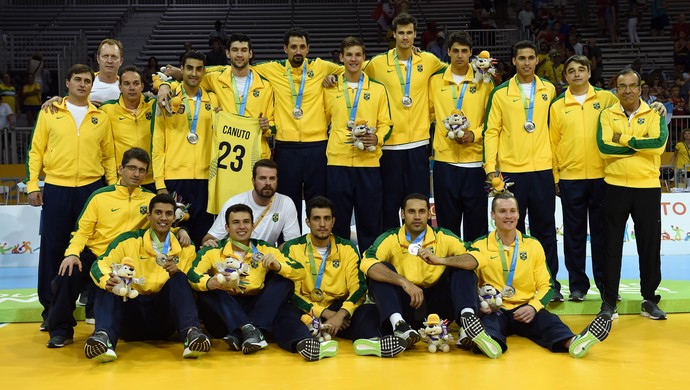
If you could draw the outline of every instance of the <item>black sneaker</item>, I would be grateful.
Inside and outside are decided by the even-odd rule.
[[[188,358],[193,359],[197,358],[210,351],[211,347],[211,343],[209,338],[197,327],[191,327],[188,331],[184,341],[185,348],[183,352],[183,358]]]
[[[568,300],[571,301],[578,302],[582,302],[585,300],[585,296],[582,291],[577,290],[573,290],[569,295],[569,296]]]
[[[332,340],[321,342],[313,338],[307,338],[298,342],[296,346],[296,350],[306,361],[317,361],[324,358],[336,356],[338,349],[338,341]]]
[[[608,315],[611,319],[615,319],[619,318],[619,316],[617,311],[617,307],[612,307],[606,303],[602,303],[600,310],[600,312],[596,315],[598,316],[604,314]]]
[[[467,334],[462,326],[461,326],[459,330],[458,336],[456,344],[456,347],[465,350],[471,350],[474,346],[475,344]]]
[[[492,337],[487,334],[483,325],[478,317],[473,312],[466,312],[461,315],[461,325],[467,335],[476,345],[483,352],[490,358],[495,359],[501,356],[502,352],[502,348]]]
[[[268,346],[261,331],[252,324],[247,324],[242,327],[242,342],[241,347],[243,354],[249,354],[265,348]]]
[[[86,292],[82,292],[79,297],[76,303],[79,306],[86,306],[88,302],[88,293]]]
[[[584,357],[590,348],[600,342],[605,340],[611,332],[612,319],[608,312],[601,312],[572,342],[569,348],[569,354],[575,358],[580,358]]]
[[[653,320],[666,320],[667,316],[665,312],[660,309],[657,304],[652,301],[648,300],[643,300],[641,304],[641,315],[645,317],[649,318]]]
[[[395,336],[388,335],[381,338],[363,339],[358,339],[353,342],[353,347],[356,354],[361,356],[372,355],[383,357],[393,357],[403,352],[407,346],[406,341],[402,338]]]
[[[112,348],[112,345],[106,332],[102,331],[97,331],[90,336],[87,340],[84,348],[85,356],[89,359],[94,359],[102,363],[113,361],[117,359],[117,355]]]
[[[421,338],[418,332],[410,327],[404,320],[399,320],[396,324],[394,328],[394,336],[398,337],[405,340],[408,349],[413,347]]]
[[[564,302],[564,297],[560,291],[554,291],[554,295],[552,297],[550,301],[553,302]]]
[[[48,320],[42,320],[44,321],[40,323],[42,324],[38,326],[38,330],[39,330],[42,332],[47,332],[48,330]]]
[[[235,351],[239,351],[242,349],[241,346],[241,342],[238,337],[235,336],[231,334],[228,334],[222,339],[230,348],[231,349]]]
[[[73,339],[60,335],[55,335],[50,338],[47,344],[48,349],[49,348],[61,348],[65,346],[66,345],[73,344]]]

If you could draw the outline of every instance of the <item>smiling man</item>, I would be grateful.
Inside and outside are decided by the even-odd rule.
[[[381,215],[383,198],[380,165],[379,161],[382,155],[381,147],[390,134],[392,125],[386,88],[383,85],[371,79],[362,72],[362,65],[366,58],[364,45],[360,38],[348,37],[341,42],[340,55],[346,71],[335,88],[324,89],[324,98],[327,117],[330,125],[330,130],[326,154],[328,159],[327,176],[327,187],[328,197],[333,201],[335,218],[334,233],[339,237],[350,238],[350,224],[353,207],[355,212],[357,239],[360,252],[366,251],[382,229]],[[366,127],[366,132],[358,137],[361,142],[361,148],[356,146],[353,132],[358,125]]]
[[[518,72],[514,77],[495,88],[490,94],[484,130],[484,169],[488,179],[494,178],[500,171],[515,184],[511,188],[520,206],[521,215],[529,217],[530,234],[538,239],[543,245],[551,274],[556,276],[558,269],[558,258],[556,246],[555,207],[555,195],[551,147],[548,126],[549,107],[556,94],[554,86],[548,81],[535,76],[535,69],[538,63],[536,46],[530,41],[522,41],[514,44],[512,62]],[[555,280],[553,300],[563,301],[559,282]],[[518,229],[525,232],[525,222],[521,219],[518,223]]]
[[[39,299],[44,308],[42,315],[44,320],[40,330],[47,330],[48,311],[53,296],[50,284],[57,273],[70,239],[70,234],[85,203],[94,191],[104,186],[103,176],[109,184],[114,184],[117,177],[112,140],[111,126],[107,115],[88,102],[88,97],[91,90],[94,74],[89,66],[77,64],[68,69],[66,81],[69,96],[60,103],[51,103],[54,112],[41,112],[33,132],[27,158],[27,188],[30,205],[42,208],[42,225],[39,261],[38,291]],[[45,172],[45,185],[43,191],[39,188],[39,177],[41,171]]]

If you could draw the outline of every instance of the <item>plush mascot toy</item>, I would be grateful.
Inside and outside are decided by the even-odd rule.
[[[480,306],[485,309],[490,308],[495,312],[502,304],[502,296],[500,292],[493,286],[489,284],[486,284],[478,288],[478,293],[480,300]]]
[[[454,340],[452,336],[448,331],[448,321],[446,320],[441,321],[440,318],[437,314],[430,314],[424,323],[425,327],[418,329],[421,337],[428,345],[429,352],[434,353],[439,350],[443,352],[450,352],[450,347]]]
[[[357,120],[354,127],[350,129],[353,140],[353,144],[357,149],[361,150],[365,150],[364,144],[359,137],[366,134],[372,134],[376,133],[376,128],[372,127],[368,127],[368,122],[363,120]],[[373,152],[376,150],[376,146],[373,145],[366,147],[366,151]]]
[[[470,126],[470,122],[465,116],[463,112],[458,110],[454,109],[448,117],[442,120],[444,127],[448,130],[447,137],[452,140],[458,140],[463,137],[465,132]]]
[[[218,272],[214,277],[216,278],[221,285],[229,286],[232,289],[239,288],[243,282],[241,282],[240,277],[249,273],[249,266],[237,259],[231,257],[227,257],[224,262],[219,261],[215,263],[215,267]],[[221,272],[225,272],[231,274],[227,276],[222,274]]]
[[[490,56],[489,51],[482,51],[472,62],[472,66],[475,74],[472,82],[476,84],[485,83],[492,83],[492,76],[496,73],[496,69],[492,64],[493,59]]]
[[[146,282],[144,277],[135,278],[135,269],[132,258],[126,257],[122,259],[121,263],[116,263],[111,266],[116,279],[119,280],[112,290],[113,294],[123,297],[123,301],[127,301],[128,298],[132,299],[136,298],[139,294],[137,290],[133,288],[133,284],[143,285]]]
[[[301,317],[302,322],[309,328],[309,331],[314,338],[320,342],[328,341],[332,339],[332,336],[328,332],[331,328],[331,324],[323,324],[318,317],[308,314],[303,314]]]

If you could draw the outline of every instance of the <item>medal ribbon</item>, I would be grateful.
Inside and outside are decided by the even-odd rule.
[[[409,232],[405,231],[407,241],[410,242],[410,245],[406,246],[408,247],[414,244],[418,244],[424,240],[426,234],[426,230],[423,231],[423,232],[418,235],[414,241],[412,241],[410,236]]]
[[[516,80],[520,93],[527,120],[527,122],[532,122],[534,105],[534,100],[536,89],[536,76],[532,83],[532,88],[529,100],[529,106],[527,103],[525,95],[523,90],[518,80]]]
[[[322,261],[317,275],[316,270],[315,261],[313,253],[315,249],[311,242],[311,235],[307,235],[307,249],[309,257],[312,276],[314,280],[315,286],[315,290],[320,290],[321,285],[327,257],[328,257],[330,250],[330,236],[328,243],[326,253],[322,257]]]
[[[243,116],[245,111],[248,98],[249,89],[252,82],[253,74],[251,70],[250,70],[247,77],[246,82],[243,93],[241,96],[238,93],[237,85],[234,74],[232,77],[232,83],[236,107],[238,115]]]
[[[302,73],[302,77],[300,83],[299,92],[296,93],[293,80],[292,72],[292,68],[289,66],[288,73],[288,79],[291,89],[292,96],[295,103],[295,108],[301,108],[302,101],[302,97],[304,92],[307,70],[307,61],[305,57]]]
[[[248,253],[250,252],[253,253],[258,253],[258,251],[253,243],[250,240],[250,246],[245,245],[240,242],[237,241],[232,239],[233,238],[228,237],[228,241],[233,245],[240,249]]]
[[[510,270],[508,270],[507,260],[505,254],[505,247],[500,238],[496,235],[498,243],[500,247],[499,254],[502,264],[504,279],[506,279],[506,285],[512,287],[513,283],[514,273],[516,268],[518,249],[519,245],[518,237],[516,233],[514,250],[510,267]]]
[[[459,98],[457,98],[457,94],[455,86],[454,85],[452,89],[451,87],[453,101],[456,101],[456,108],[457,110],[461,110],[465,93],[467,88],[468,82],[463,82],[463,87],[462,85],[461,93]]]
[[[352,107],[350,103],[349,92],[347,81],[343,76],[343,86],[346,104],[347,108],[350,109],[350,121],[355,121],[356,115],[363,84],[364,77],[363,73],[360,78],[358,83],[353,106]]]
[[[163,244],[159,239],[152,229],[150,232],[153,244],[153,249],[156,254],[162,254],[167,256],[171,246],[170,241],[170,232],[168,232]]]
[[[394,51],[394,59],[397,73],[401,87],[404,92],[404,96],[409,97],[411,76],[412,60],[412,53],[407,61],[406,80],[403,80],[402,73],[400,66],[400,63],[398,59],[397,51]]]
[[[191,133],[195,134],[200,110],[200,105],[202,93],[201,94],[201,89],[199,89],[195,98],[195,109],[194,116],[192,119],[188,101],[188,96],[183,86],[182,88],[182,92],[184,99],[183,99],[185,106],[185,111],[187,115],[190,132]]]
[[[274,197],[272,197],[269,203],[266,207],[263,212],[259,217],[255,223],[254,221],[253,227],[255,230],[257,226],[258,226],[265,216],[269,210],[271,208]]]

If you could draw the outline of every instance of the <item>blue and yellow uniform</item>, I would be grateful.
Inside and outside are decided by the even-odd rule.
[[[462,220],[473,222],[464,224],[463,240],[471,241],[487,233],[488,224],[486,210],[487,197],[483,189],[485,178],[482,167],[482,137],[486,107],[493,83],[473,83],[474,71],[469,66],[461,85],[455,83],[451,66],[432,75],[429,81],[429,97],[435,113],[436,127],[433,143],[434,160],[433,181],[437,220],[439,226],[449,229],[459,236]],[[461,111],[471,124],[468,130],[474,134],[474,141],[470,143],[460,143],[447,137],[448,132],[443,123],[457,106],[462,96]]]
[[[133,147],[138,147],[150,153],[151,153],[151,132],[152,106],[155,100],[150,100],[141,95],[138,107],[133,111],[126,107],[122,97],[116,100],[106,101],[98,108],[107,114],[111,122],[115,155],[115,162],[117,166],[121,163],[124,152]],[[153,167],[149,167],[148,173],[141,184],[145,185],[153,183]]]

